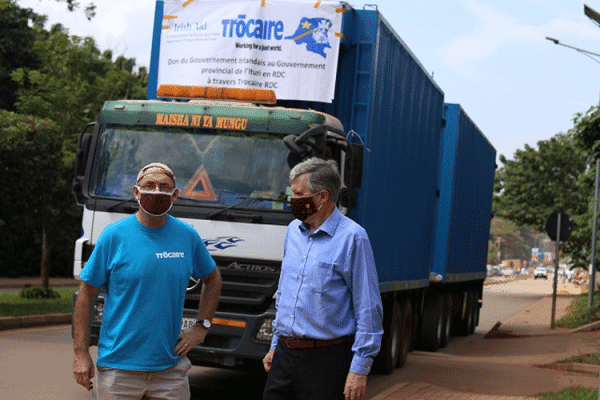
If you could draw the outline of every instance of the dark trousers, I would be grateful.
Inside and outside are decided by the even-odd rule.
[[[271,369],[268,375],[263,395],[263,400],[320,400],[327,400],[344,399],[344,389],[346,380],[350,367],[353,355],[352,350],[352,343],[347,343],[316,349],[292,350],[280,340],[274,352]]]

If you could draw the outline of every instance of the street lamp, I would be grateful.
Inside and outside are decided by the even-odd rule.
[[[588,307],[593,307],[593,298],[595,286],[595,277],[597,268],[596,263],[597,224],[597,216],[599,193],[600,171],[600,158],[596,158],[596,165],[595,187],[594,196],[593,220],[592,245],[592,259],[589,282],[589,290]],[[587,56],[596,62],[600,64],[600,61],[593,56],[600,57],[600,54],[599,54],[573,46],[561,43],[559,40],[551,37],[546,37],[546,39],[558,45],[573,49]],[[584,12],[592,19],[599,23],[600,23],[600,14],[588,7],[584,5]]]
[[[573,49],[589,57],[598,63],[600,63],[599,59],[597,59],[592,56],[600,57],[600,54],[599,54],[586,50],[573,46],[562,43],[557,39],[550,37],[546,37],[546,39],[554,43],[554,44],[562,46]]]

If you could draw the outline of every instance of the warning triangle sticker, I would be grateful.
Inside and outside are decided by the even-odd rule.
[[[201,165],[196,171],[192,178],[188,181],[181,191],[181,197],[199,200],[213,201],[217,201],[218,197],[214,190],[204,165]]]

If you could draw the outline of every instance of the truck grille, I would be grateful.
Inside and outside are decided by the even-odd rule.
[[[270,307],[278,285],[281,262],[248,262],[241,260],[220,259],[214,258],[222,276],[222,287],[218,311],[225,312],[263,313]],[[185,308],[197,310],[202,284],[191,279],[185,301]]]

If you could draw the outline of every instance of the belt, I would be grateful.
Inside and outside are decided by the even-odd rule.
[[[333,346],[335,345],[347,343],[353,343],[355,336],[353,335],[344,336],[328,340],[316,339],[308,339],[285,337],[280,337],[280,340],[290,348],[296,350],[313,349]]]

